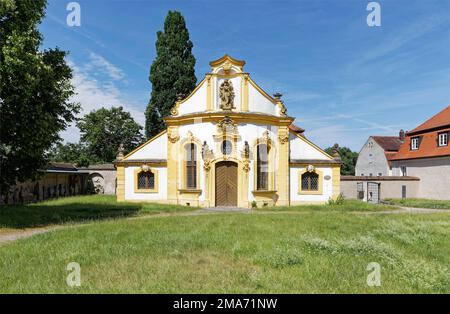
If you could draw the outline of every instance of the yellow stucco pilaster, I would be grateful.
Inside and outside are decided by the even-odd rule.
[[[248,78],[248,74],[243,74],[241,78],[241,111],[244,112],[248,112],[249,108],[249,95]]]
[[[337,197],[340,193],[340,165],[336,166],[334,166],[332,170],[332,183],[333,195],[333,199],[336,199]]]
[[[248,180],[249,174],[247,168],[246,170],[244,165],[239,165],[238,170],[239,185],[238,186],[240,194],[238,206],[240,207],[247,208],[250,206],[250,202],[248,200]]]
[[[210,180],[209,180],[211,169],[209,165],[208,166],[208,167],[204,165],[204,183],[205,181],[204,187],[204,191],[205,199],[202,203],[201,206],[204,207],[210,207],[213,205],[210,205],[210,189],[211,191],[210,184]]]
[[[289,196],[289,134],[289,130],[288,126],[278,126],[278,148],[276,176],[276,188],[279,199],[278,197],[277,205],[282,206],[288,206],[290,197]]]
[[[168,129],[168,136],[167,159],[167,199],[170,204],[178,204],[178,163],[177,161],[179,148],[178,147],[179,139],[178,130],[178,126],[170,126]]]
[[[212,75],[208,75],[207,73],[206,77],[207,87],[206,111],[213,111],[213,80]]]
[[[116,192],[117,196],[117,200],[118,202],[122,202],[125,201],[125,170],[124,166],[117,166],[117,175],[116,173],[117,179],[117,190]]]

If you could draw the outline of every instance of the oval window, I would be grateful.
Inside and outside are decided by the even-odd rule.
[[[232,151],[232,145],[231,141],[226,140],[222,142],[222,153],[225,155],[230,155]]]

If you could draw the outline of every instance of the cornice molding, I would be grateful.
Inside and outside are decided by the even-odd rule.
[[[168,126],[177,125],[181,125],[192,124],[200,122],[219,122],[225,118],[226,116],[232,119],[237,123],[245,122],[252,123],[262,124],[277,125],[284,125],[289,126],[294,121],[294,117],[280,117],[272,115],[244,112],[226,112],[218,111],[216,112],[210,112],[194,113],[175,117],[173,116],[166,117],[164,120]]]

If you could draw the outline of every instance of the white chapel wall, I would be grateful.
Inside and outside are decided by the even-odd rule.
[[[128,200],[160,201],[167,200],[167,167],[150,167],[158,172],[158,193],[135,193],[135,179],[136,181],[135,171],[141,167],[138,166],[129,166],[125,168],[125,199]]]
[[[256,89],[253,85],[249,83],[248,85],[249,87],[249,111],[252,112],[256,112],[263,113],[271,115],[277,115],[277,106],[274,104]]]
[[[167,159],[167,134],[165,133],[160,136],[151,142],[142,147],[130,156],[126,158],[127,160],[148,159]]]
[[[304,140],[291,133],[289,137],[290,145],[290,159],[301,159],[330,160],[330,158],[322,152]]]
[[[303,202],[307,203],[309,202],[313,203],[318,202],[326,202],[331,198],[333,194],[332,185],[333,180],[332,167],[317,167],[316,169],[322,172],[323,178],[322,177],[323,187],[323,193],[320,195],[312,195],[300,194],[298,193],[299,189],[300,179],[299,173],[305,169],[305,167],[297,166],[299,167],[290,167],[290,188],[291,202]],[[330,177],[330,180],[325,180],[326,175]]]
[[[206,109],[207,91],[207,84],[208,83],[204,82],[203,83],[197,91],[188,99],[184,102],[179,105],[178,111],[180,115],[184,115],[194,113],[205,112],[207,108]]]

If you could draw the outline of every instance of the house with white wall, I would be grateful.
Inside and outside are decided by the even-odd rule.
[[[441,199],[450,199],[450,148],[449,144],[450,130],[450,106],[449,106],[414,129],[406,133],[405,141],[402,144],[397,154],[392,158],[393,168],[393,175],[398,176],[411,176],[420,178],[420,185],[416,197],[420,198]]]
[[[392,164],[391,159],[398,151],[404,139],[405,135],[404,131],[400,130],[399,136],[370,136],[359,153],[355,169],[355,176],[388,176],[392,175]]]
[[[356,166],[356,176],[342,176],[341,181],[341,190],[347,198],[361,198],[368,201],[368,186],[378,184],[378,199],[389,198],[417,198],[440,199],[445,200],[450,199],[450,148],[449,144],[450,132],[450,105],[409,132],[400,131],[399,137],[387,137],[371,136],[361,150]]]

